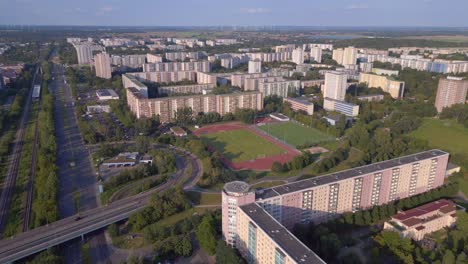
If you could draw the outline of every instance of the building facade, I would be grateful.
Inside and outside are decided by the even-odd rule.
[[[287,98],[283,98],[283,102],[286,102],[290,104],[292,109],[295,111],[303,111],[307,113],[308,115],[312,115],[314,112],[314,105],[313,103],[306,100],[295,98],[285,97]]]
[[[96,76],[102,78],[108,79],[112,78],[111,61],[110,57],[107,53],[103,52],[103,53],[96,54],[94,57],[94,64]]]
[[[222,205],[224,239],[230,239],[230,244],[236,247],[249,263],[325,263],[306,247],[294,236],[289,232],[297,223],[321,223],[335,218],[342,213],[353,212],[423,193],[443,185],[449,154],[443,151],[435,149],[427,151],[334,173],[294,182],[255,192],[255,202],[248,203],[253,197],[243,200],[237,208],[235,202],[229,203],[229,196],[223,196]],[[229,219],[231,219],[231,230],[228,226]],[[234,213],[236,218],[231,218]]]
[[[323,108],[328,111],[335,111],[343,114],[347,116],[354,117],[358,116],[359,112],[359,105],[354,104],[343,101],[333,99],[325,97],[324,99],[324,103]]]
[[[367,83],[368,87],[381,88],[385,92],[389,93],[393,98],[403,98],[405,85],[406,82],[393,80],[386,76],[379,75],[368,73],[363,73],[361,72],[359,76],[359,83]]]
[[[249,92],[218,95],[208,94],[204,95],[200,94],[196,95],[170,97],[156,98],[150,98],[146,97],[139,92],[139,90],[133,87],[130,87],[126,89],[127,91],[127,103],[131,111],[135,114],[137,118],[142,118],[146,117],[159,116],[161,122],[169,122],[174,119],[177,111],[181,108],[191,108],[194,115],[199,113],[216,112],[222,115],[243,108],[259,110],[263,109],[263,98],[261,93],[257,92]]]
[[[440,113],[444,108],[449,107],[455,104],[465,104],[468,90],[468,80],[463,80],[463,78],[453,77],[449,77],[439,80],[435,104],[436,109]]]
[[[169,62],[151,63],[147,63],[143,65],[143,72],[167,72],[188,71],[211,72],[211,65],[209,61],[196,61],[194,62]]]
[[[311,62],[312,60],[318,63],[321,63],[322,61],[322,49],[319,47],[312,47],[310,50],[310,58]]]
[[[251,74],[261,73],[262,71],[261,61],[257,59],[258,60],[252,60],[248,62],[248,73]]]
[[[347,87],[347,79],[348,75],[346,73],[342,72],[333,71],[329,71],[325,73],[325,81],[323,93],[324,99],[325,97],[337,100],[344,101]]]

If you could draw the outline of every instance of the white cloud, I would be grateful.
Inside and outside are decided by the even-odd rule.
[[[266,8],[243,8],[242,7],[241,12],[250,14],[254,14],[269,13],[271,12],[271,10]]]
[[[352,4],[346,7],[346,9],[352,9],[350,10],[361,9],[367,9],[370,7],[366,4],[359,3],[355,4]]]

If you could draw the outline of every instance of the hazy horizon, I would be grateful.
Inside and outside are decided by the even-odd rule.
[[[428,27],[457,28],[468,27],[465,11],[468,10],[468,0],[448,0],[444,1],[424,0],[417,0],[407,1],[403,0],[385,1],[381,0],[373,1],[334,0],[319,2],[303,0],[280,1],[252,0],[229,1],[201,0],[179,3],[157,0],[142,0],[133,2],[118,0],[89,0],[75,1],[43,0],[39,1],[29,0],[2,0],[0,4],[0,9],[5,10],[0,19],[0,25],[98,26],[185,27],[248,26],[252,27],[261,26],[332,27]]]

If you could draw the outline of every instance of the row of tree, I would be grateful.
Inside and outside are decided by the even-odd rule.
[[[34,179],[34,196],[32,209],[33,225],[36,227],[55,221],[59,218],[58,203],[58,181],[56,161],[57,146],[56,142],[54,120],[54,96],[48,91],[48,82],[50,79],[50,65],[46,61],[42,66],[43,75],[42,96],[41,108],[38,115],[38,137],[39,135],[37,154],[37,168],[36,175]]]

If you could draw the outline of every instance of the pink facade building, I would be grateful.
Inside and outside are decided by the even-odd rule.
[[[398,158],[295,182],[255,192],[255,202],[238,207],[236,211],[236,234],[229,234],[236,237],[235,241],[230,244],[238,248],[243,256],[249,261],[254,261],[258,263],[271,263],[269,256],[276,256],[277,250],[282,253],[278,255],[282,263],[323,263],[321,259],[316,256],[306,252],[306,247],[289,232],[297,223],[321,223],[334,218],[343,213],[357,211],[419,194],[438,187],[443,184],[449,156],[446,152],[435,149]],[[223,194],[223,233],[225,233],[224,218],[229,208]],[[267,230],[274,223],[285,227],[276,233],[272,233]],[[294,244],[296,248],[287,248],[281,243],[285,238],[290,244]],[[301,257],[296,254],[304,254],[308,256],[306,261],[301,261]],[[263,242],[259,244],[260,238]]]
[[[250,204],[255,202],[255,193],[252,191],[250,191],[250,187],[247,183],[239,181],[236,181],[225,184],[222,193],[222,229],[225,240],[230,246],[235,246],[236,242],[237,229],[237,216],[239,207],[246,204]]]

